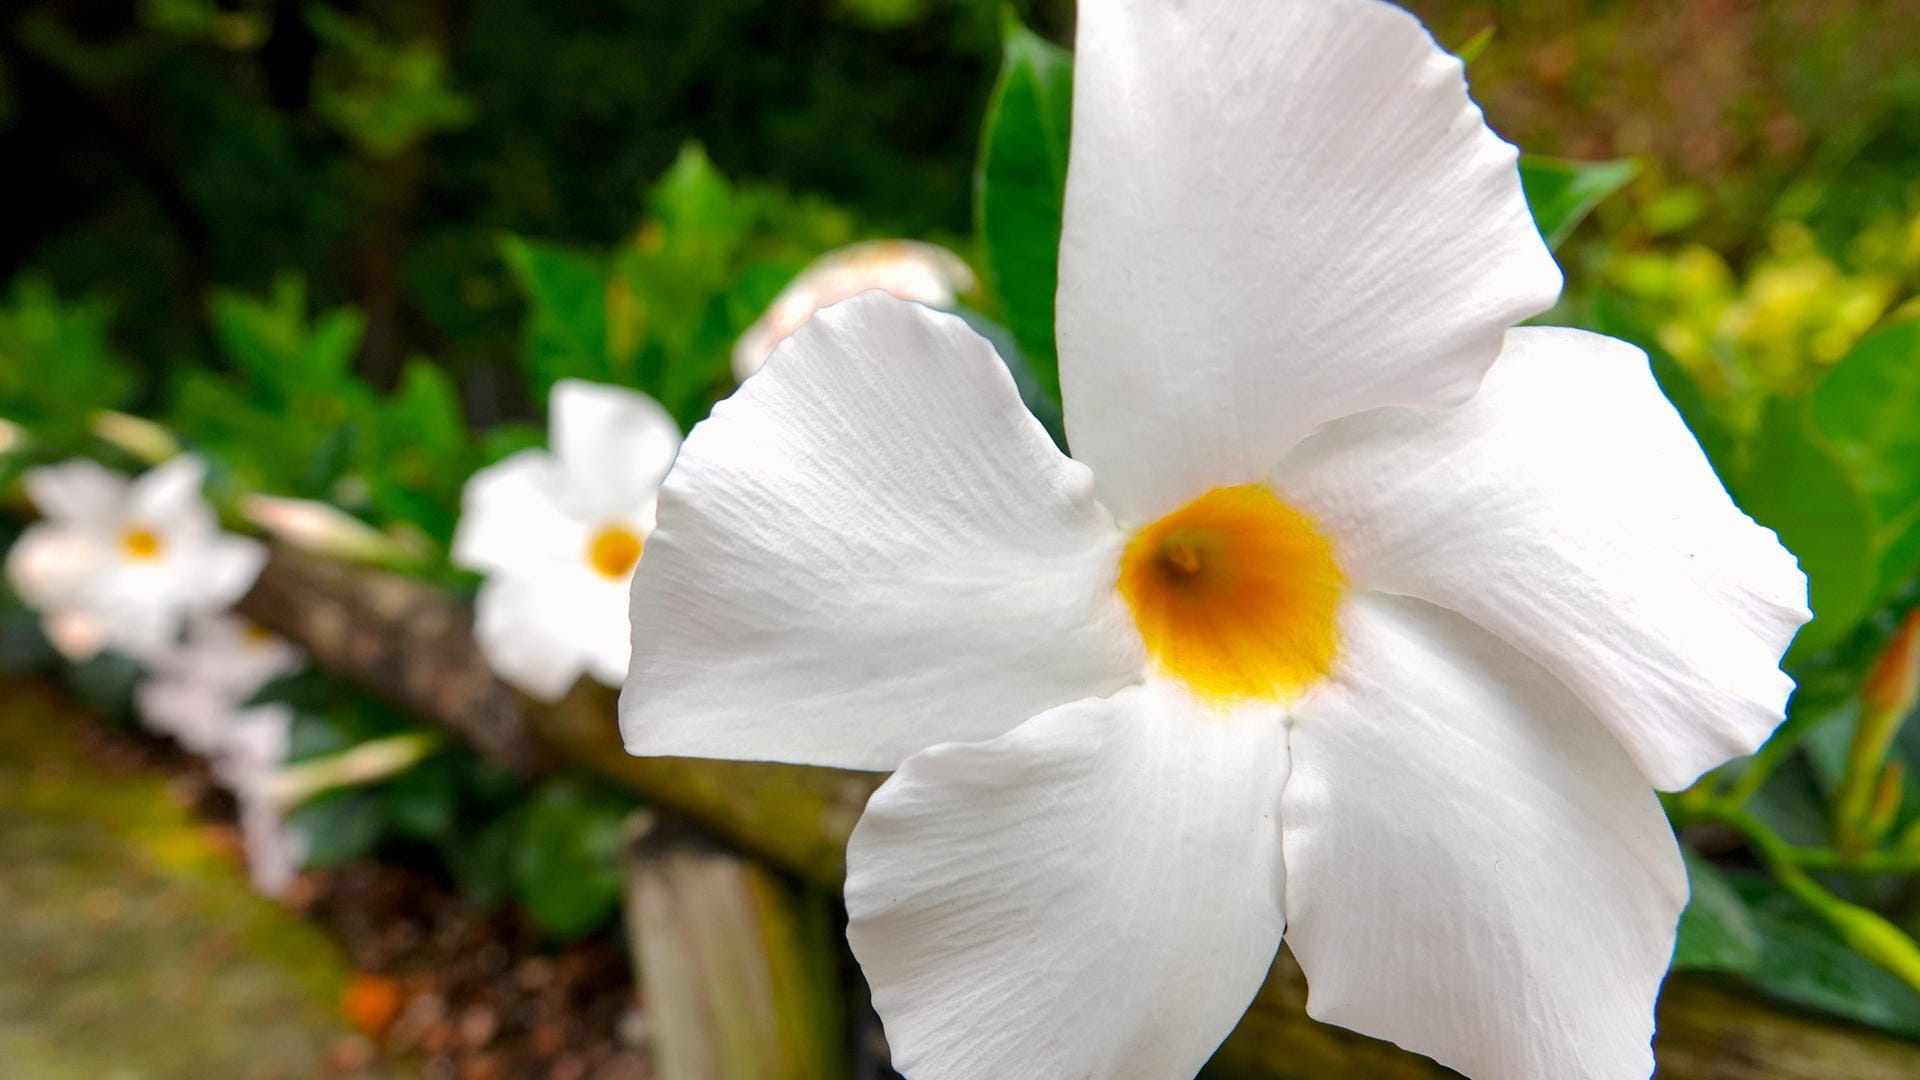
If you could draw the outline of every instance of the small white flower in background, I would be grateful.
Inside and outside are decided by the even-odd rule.
[[[607,685],[618,685],[625,674],[629,655],[628,591],[632,573],[653,524],[658,487],[680,446],[680,433],[670,415],[652,398],[632,390],[565,379],[554,386],[550,402],[549,450],[523,450],[475,474],[468,482],[452,551],[454,563],[487,576],[476,600],[476,636],[495,673],[525,691],[548,701],[560,697],[585,672]]]
[[[1081,4],[1057,319],[1070,460],[1026,411],[993,348],[956,318],[874,294],[823,310],[690,436],[661,494],[660,523],[633,586],[634,625],[671,621],[674,632],[637,636],[620,716],[630,751],[896,771],[869,803],[848,847],[850,936],[901,1071],[911,1078],[1191,1077],[1235,1023],[1267,974],[1284,929],[1310,983],[1309,1013],[1430,1055],[1480,1080],[1647,1077],[1654,1005],[1688,887],[1685,869],[1653,788],[1676,789],[1768,737],[1792,687],[1777,661],[1807,613],[1804,578],[1774,537],[1735,508],[1635,348],[1591,333],[1512,327],[1553,303],[1561,279],[1525,207],[1513,149],[1492,134],[1467,96],[1461,69],[1406,12],[1369,1],[1087,0]]]
[[[189,455],[176,458],[132,480],[84,459],[27,471],[24,487],[43,519],[29,527],[7,555],[8,580],[24,602],[41,613],[49,638],[71,659],[84,661],[105,647],[145,661],[174,643],[188,617],[227,609],[248,591],[266,561],[266,548],[256,541],[221,531],[213,511],[201,495],[206,466],[199,457]]]
[[[294,713],[285,704],[268,704],[245,709],[231,716],[224,743],[211,759],[215,778],[232,793],[238,806],[240,827],[247,854],[249,873],[255,888],[267,896],[281,896],[296,877],[308,853],[308,838],[286,821],[275,781],[287,758]]]
[[[194,754],[211,758],[218,754],[233,724],[234,714],[269,682],[298,670],[302,661],[298,648],[244,618],[231,615],[203,616],[189,622],[183,640],[153,655],[148,662],[148,676],[134,689],[138,714],[149,729],[171,737]]]
[[[883,240],[858,243],[827,253],[810,264],[776,296],[766,312],[737,341],[731,362],[736,381],[742,382],[759,370],[776,347],[820,309],[875,288],[897,297],[948,309],[960,294],[969,292],[977,285],[973,273],[957,255],[937,245],[907,240]]]

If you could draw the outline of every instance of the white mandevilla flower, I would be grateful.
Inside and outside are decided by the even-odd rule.
[[[144,661],[173,645],[188,617],[227,609],[252,586],[266,560],[266,547],[253,540],[222,532],[213,511],[201,495],[206,463],[195,455],[179,456],[131,481],[86,459],[28,471],[23,481],[43,520],[29,527],[7,556],[8,580],[25,603],[41,613],[49,637],[70,659],[85,660],[105,647]]]
[[[310,848],[307,836],[287,822],[275,782],[287,758],[294,714],[290,707],[277,703],[248,708],[230,716],[221,745],[211,758],[215,777],[232,793],[238,806],[241,834],[247,853],[249,874],[256,890],[267,896],[282,896],[298,875]]]
[[[977,284],[971,271],[957,255],[937,245],[907,240],[864,241],[828,253],[813,261],[778,294],[765,313],[738,339],[731,358],[735,381],[743,382],[761,368],[777,346],[811,318],[815,311],[872,289],[945,309]]]
[[[149,676],[136,687],[135,700],[141,718],[152,731],[172,737],[191,753],[214,758],[225,744],[235,720],[235,713],[269,682],[294,672],[301,665],[301,654],[293,645],[252,622],[233,615],[203,616],[189,621],[183,641],[149,658]]]
[[[658,402],[636,391],[565,379],[554,386],[550,402],[550,451],[524,450],[475,474],[467,485],[453,547],[453,561],[488,577],[477,598],[476,636],[495,672],[528,693],[550,700],[560,697],[585,671],[607,685],[619,685],[629,660],[628,587],[653,523],[658,488],[680,445],[679,428]]]
[[[1807,614],[1804,579],[1775,538],[1736,509],[1633,347],[1585,332],[1511,327],[1553,303],[1561,278],[1527,212],[1511,147],[1492,135],[1467,96],[1461,69],[1406,12],[1377,3],[1084,0],[1057,311],[1070,460],[1025,411],[992,348],[955,318],[877,295],[825,309],[690,437],[661,495],[660,524],[633,589],[635,626],[672,622],[675,632],[637,636],[621,721],[633,753],[762,759],[895,772],[869,804],[848,848],[850,934],[901,1071],[914,1078],[1190,1077],[1230,1029],[1266,975],[1284,929],[1310,983],[1310,1014],[1417,1050],[1483,1080],[1647,1077],[1655,1001],[1687,890],[1684,866],[1655,796],[1762,742],[1792,689],[1777,660]]]

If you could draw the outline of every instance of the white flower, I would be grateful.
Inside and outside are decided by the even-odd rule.
[[[201,496],[206,464],[196,456],[181,456],[131,481],[90,461],[78,460],[28,471],[23,482],[43,520],[29,527],[7,556],[8,581],[26,604],[41,612],[50,639],[70,658],[83,661],[105,647],[145,660],[174,643],[187,617],[226,609],[250,588],[267,558],[263,544],[221,531],[212,510]]]
[[[679,427],[659,404],[639,392],[567,379],[552,389],[549,437],[552,451],[525,450],[479,472],[467,484],[453,547],[454,562],[488,576],[477,598],[476,636],[495,672],[528,693],[550,700],[560,697],[585,670],[604,684],[619,685],[629,658],[628,583],[652,524],[658,487],[680,445]]]
[[[173,738],[186,749],[200,756],[216,757],[234,722],[234,714],[268,683],[300,668],[300,650],[248,620],[230,615],[198,617],[188,623],[184,640],[155,654],[149,661],[149,676],[136,687],[135,697],[139,715],[150,729]]]
[[[894,296],[943,308],[951,307],[959,294],[972,290],[976,284],[973,273],[957,255],[937,245],[905,240],[860,242],[828,253],[813,261],[777,295],[765,313],[737,341],[731,358],[735,381],[743,382],[760,369],[779,344],[808,321],[817,310],[876,288]]]
[[[264,895],[281,896],[292,883],[306,860],[309,844],[306,835],[286,822],[275,781],[287,758],[294,713],[285,704],[269,704],[246,709],[230,717],[225,739],[212,760],[215,777],[233,794],[238,806],[242,838],[246,848],[250,876],[255,888]]]
[[[1733,505],[1633,347],[1580,331],[1510,327],[1551,305],[1561,278],[1527,213],[1511,148],[1486,130],[1460,69],[1405,12],[1372,2],[1087,1],[1081,8],[1057,322],[1071,461],[1025,411],[992,348],[955,318],[877,295],[823,310],[691,435],[661,495],[660,524],[633,589],[635,626],[672,620],[674,633],[637,635],[621,718],[629,750],[896,771],[869,804],[848,848],[850,935],[901,1070],[911,1078],[1189,1077],[1230,1029],[1266,975],[1284,929],[1310,981],[1312,1015],[1421,1051],[1482,1080],[1647,1077],[1654,1004],[1686,893],[1685,869],[1652,788],[1676,788],[1767,737],[1792,686],[1777,660],[1808,612],[1794,559]]]

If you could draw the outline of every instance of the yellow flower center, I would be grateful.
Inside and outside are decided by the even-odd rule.
[[[1216,488],[1135,533],[1122,556],[1118,589],[1131,609],[1150,658],[1163,674],[1184,682],[1201,698],[1218,702],[1292,699],[1329,671],[1339,648],[1335,613],[1346,582],[1329,542],[1312,521],[1261,484]]]
[[[156,532],[143,526],[129,526],[122,531],[120,539],[124,553],[131,559],[138,561],[151,561],[159,558],[164,550],[164,542]]]
[[[622,580],[629,574],[639,559],[643,549],[643,539],[624,525],[604,526],[589,543],[586,554],[587,561],[596,572],[611,580]]]

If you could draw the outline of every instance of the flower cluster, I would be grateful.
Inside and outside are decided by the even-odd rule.
[[[264,564],[267,552],[257,541],[223,532],[202,493],[206,464],[195,456],[178,456],[132,481],[87,460],[28,471],[24,483],[43,519],[29,527],[8,555],[7,577],[19,597],[40,612],[47,637],[64,655],[79,661],[109,650],[140,663],[148,674],[134,690],[138,714],[146,726],[210,762],[216,778],[236,796],[253,882],[266,895],[281,895],[304,860],[304,838],[286,824],[271,790],[286,757],[293,712],[281,704],[247,706],[264,685],[297,669],[302,661],[294,647],[228,610],[250,589]]]

